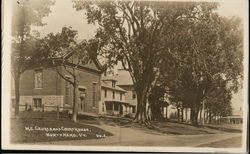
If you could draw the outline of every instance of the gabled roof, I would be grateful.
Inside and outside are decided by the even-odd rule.
[[[102,80],[105,81],[117,81],[116,77],[114,76],[102,76]]]
[[[126,92],[127,91],[123,89],[118,86],[113,87],[107,82],[109,81],[101,81],[101,87],[102,87],[114,90],[122,92]]]
[[[117,85],[120,86],[132,86],[134,85],[131,77],[128,71],[127,71],[123,69],[118,69],[118,74],[114,75],[102,76],[102,80],[107,81],[112,81],[110,80],[117,81]]]
[[[118,76],[117,74],[115,77],[118,82],[117,85],[124,86],[133,86],[134,85],[131,77],[128,71],[123,70],[119,70]]]
[[[90,60],[94,63],[87,63],[82,65],[83,68],[92,70],[102,72],[103,70],[103,69],[100,63],[97,59],[92,59]],[[68,59],[73,56],[75,52],[73,51],[67,53],[65,52],[61,55],[63,56],[57,56],[53,57],[53,59],[58,60],[64,59],[64,60]],[[97,70],[95,68],[96,66]]]

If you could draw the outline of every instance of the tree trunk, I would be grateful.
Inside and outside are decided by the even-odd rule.
[[[14,83],[15,81],[15,116],[19,116],[19,109],[20,95],[20,84],[19,86],[20,82],[20,75],[18,75],[20,74],[16,75],[14,81],[15,79]]]
[[[191,108],[191,112],[190,117],[192,124],[192,125],[197,126],[198,126],[198,122],[199,108],[195,105],[194,104]]]
[[[212,122],[212,117],[211,110],[209,108],[209,112],[208,123],[211,124]]]
[[[154,118],[152,113],[153,111],[152,110],[152,106],[150,104],[147,108],[147,110],[146,114],[149,121],[150,121]]]
[[[78,101],[78,86],[79,85],[75,84],[73,86],[73,106],[72,117],[72,121],[77,122],[77,111],[78,105],[77,107]]]
[[[178,106],[177,107],[177,117],[179,123],[180,121],[180,110]]]
[[[181,122],[185,121],[183,120],[184,118],[184,113],[183,115],[184,110],[182,106],[181,111]]]
[[[166,119],[168,119],[168,106],[166,106]]]
[[[192,105],[191,110],[190,119],[192,124],[194,125],[195,123],[194,117],[195,113],[194,108]]]
[[[195,124],[193,125],[198,126],[198,118],[199,112],[199,108],[196,108],[195,115]]]
[[[146,94],[142,93],[143,92],[138,92],[137,95],[137,111],[134,121],[136,122],[143,123],[147,123],[148,121],[148,119],[146,115],[146,106],[147,100],[146,102],[147,97],[146,99]]]
[[[200,117],[199,122],[202,123],[202,108],[200,111]]]

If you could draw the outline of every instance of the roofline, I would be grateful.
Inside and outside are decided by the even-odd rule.
[[[114,90],[126,93],[128,91],[124,90],[118,89],[110,87],[103,85],[100,86],[105,88]]]
[[[90,71],[100,74],[102,74],[102,70],[98,69],[100,70],[96,70],[85,66],[78,65],[78,69],[81,69]],[[65,65],[70,66],[74,66],[76,65],[67,61],[67,63],[65,63]],[[59,58],[54,59],[59,61],[62,59]],[[60,62],[57,66],[63,66]],[[56,65],[51,64],[54,66]]]
[[[103,102],[107,103],[112,102],[123,104],[125,104],[131,106],[137,106],[124,101],[112,100],[106,100]]]
[[[75,52],[76,51],[72,51],[68,53],[67,53],[62,56],[56,57],[52,57],[52,59],[59,60],[63,58],[63,59],[67,59],[71,57]],[[104,70],[100,62],[98,61],[100,60],[90,58],[94,63],[97,68],[98,68],[101,73],[104,71]]]
[[[119,80],[115,79],[100,79],[103,81],[116,81],[117,82]]]
[[[117,86],[135,86],[132,84],[117,84]]]

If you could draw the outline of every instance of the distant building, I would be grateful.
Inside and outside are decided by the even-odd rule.
[[[242,112],[241,108],[237,109],[233,109],[232,114],[232,115],[225,117],[222,118],[222,119],[224,123],[239,124],[243,123],[243,110]]]
[[[125,90],[126,90],[125,97],[125,101],[134,107],[132,109],[133,111],[133,113],[135,113],[137,109],[136,106],[137,108],[137,95],[134,89],[134,87],[133,82],[129,73],[129,72],[123,69],[118,69],[118,74],[114,77],[116,78],[118,82],[117,83],[118,86]]]
[[[104,76],[102,77],[101,86],[101,102],[100,109],[101,107],[100,113],[103,114],[114,115],[119,116],[123,116],[128,115],[133,113],[133,105],[132,105],[126,101],[126,90],[123,89],[117,85],[117,81],[114,76]]]

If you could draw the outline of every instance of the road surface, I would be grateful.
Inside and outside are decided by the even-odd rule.
[[[105,130],[110,132],[114,135],[106,138],[101,139],[81,140],[63,141],[49,142],[45,142],[33,143],[35,144],[39,144],[62,145],[96,145],[103,146],[101,145],[118,146],[146,146],[179,147],[207,147],[228,148],[226,147],[235,148],[241,148],[241,143],[242,133],[224,133],[208,134],[186,135],[181,135],[163,134],[145,130],[141,130],[134,128],[126,128],[118,126],[112,126],[104,124],[99,125],[92,125],[98,127]]]

